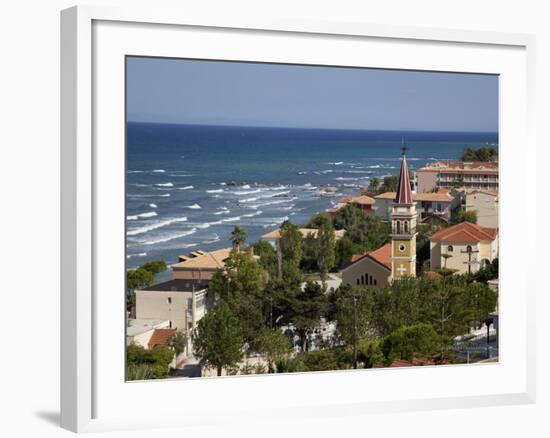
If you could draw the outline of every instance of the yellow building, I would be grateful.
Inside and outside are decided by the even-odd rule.
[[[475,211],[477,215],[477,224],[485,227],[498,228],[498,192],[490,190],[483,190],[475,189],[471,190],[467,189],[462,191],[462,206],[465,211]]]
[[[459,224],[443,229],[435,233],[430,239],[430,267],[432,271],[445,267],[449,269],[454,269],[461,273],[474,273],[484,266],[498,257],[498,230],[494,228],[485,227],[468,222],[464,222]]]
[[[391,215],[391,242],[374,251],[352,257],[352,263],[342,271],[342,279],[344,284],[357,285],[384,286],[394,279],[409,276],[416,276],[416,235],[417,213],[410,185],[410,179],[404,149],[403,151],[398,186],[392,206]]]

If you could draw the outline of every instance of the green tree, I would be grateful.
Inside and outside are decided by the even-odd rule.
[[[383,178],[383,181],[381,186],[380,189],[381,192],[393,192],[397,191],[398,177],[397,175],[390,175],[392,176],[387,176]]]
[[[234,248],[239,252],[242,245],[246,242],[247,236],[245,229],[238,225],[236,225],[231,233],[231,240],[233,247]]]
[[[300,268],[305,272],[314,272],[318,270],[317,257],[317,251],[318,247],[317,240],[313,233],[308,233],[302,240],[302,255],[300,264]]]
[[[471,224],[476,224],[478,219],[477,214],[477,210],[471,210],[467,211],[465,210],[460,210],[458,213],[457,219],[457,223],[468,222],[473,223]]]
[[[264,292],[265,282],[264,274],[261,266],[249,252],[237,252],[236,250],[231,252],[225,263],[225,271],[218,270],[213,276],[209,284],[209,292],[218,297],[228,305],[231,311],[240,321],[242,329],[246,342],[252,347],[256,336],[264,325],[265,319],[263,312],[267,304],[265,302],[268,298]]]
[[[289,339],[280,329],[268,329],[266,328],[262,330],[257,339],[256,346],[257,352],[265,356],[268,364],[268,373],[274,373],[276,369],[275,367],[275,363],[282,360],[289,355],[291,351],[291,347]]]
[[[182,353],[186,350],[188,341],[187,335],[181,331],[177,330],[174,334],[169,341],[168,346],[174,350],[176,358]]]
[[[401,359],[410,361],[417,356],[431,356],[435,354],[439,351],[439,337],[432,325],[424,323],[420,323],[409,326],[404,326],[399,328],[386,337],[383,341],[381,347],[387,365],[391,364],[395,359]]]
[[[167,377],[169,370],[169,365],[173,358],[174,354],[169,347],[162,345],[157,346],[151,349],[146,349],[143,347],[135,344],[131,344],[126,348],[127,360],[127,380],[148,379],[159,379]]]
[[[194,333],[194,353],[196,357],[200,358],[200,363],[205,366],[215,368],[218,376],[221,376],[223,368],[236,366],[243,356],[244,340],[240,323],[238,319],[231,311],[229,307],[225,302],[221,301],[199,321]]]
[[[265,241],[259,241],[253,245],[253,250],[255,255],[259,257],[259,262],[263,269],[268,273],[270,278],[273,279],[277,278],[277,269],[278,271],[277,262],[277,254],[275,249],[269,242]]]
[[[330,371],[339,369],[337,359],[333,351],[327,350],[316,350],[314,351],[304,352],[298,356],[298,371]]]
[[[301,340],[302,350],[307,351],[309,347],[308,338],[315,328],[319,326],[321,317],[325,314],[328,302],[327,298],[320,284],[313,282],[307,282],[303,290],[297,293],[291,304],[292,313],[291,320]]]
[[[293,284],[300,283],[302,280],[302,275],[300,270],[300,266],[302,255],[302,235],[297,226],[286,220],[282,225],[280,231],[280,239],[279,237],[278,242],[280,273],[280,278],[283,280]]]
[[[328,272],[334,267],[335,261],[335,244],[334,229],[331,220],[322,224],[318,231],[316,242],[317,242],[317,262],[324,292],[326,290],[326,284]]]
[[[144,264],[139,268],[149,272],[154,276],[158,275],[158,274],[167,270],[167,265],[165,261],[161,260],[154,260],[156,261],[151,261]]]
[[[496,148],[492,147],[480,147],[476,149],[468,147],[464,149],[461,159],[463,161],[481,161],[485,162],[492,161],[496,161],[498,158],[498,152]]]
[[[134,270],[127,270],[126,284],[127,296],[126,302],[127,310],[131,311],[135,304],[135,290],[149,286],[154,283],[154,276],[151,272],[143,268],[139,268]]]
[[[378,193],[380,188],[380,179],[377,177],[372,177],[369,182],[367,189],[369,192]]]
[[[341,269],[349,265],[351,262],[352,257],[354,253],[354,246],[352,241],[348,236],[344,235],[341,239],[336,242],[335,247],[335,265],[340,269]]]

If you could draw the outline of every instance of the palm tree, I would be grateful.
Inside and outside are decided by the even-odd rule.
[[[247,238],[247,234],[245,230],[240,226],[236,225],[233,230],[231,234],[231,239],[233,246],[233,247],[237,249],[237,252],[240,252],[240,246],[245,243]]]

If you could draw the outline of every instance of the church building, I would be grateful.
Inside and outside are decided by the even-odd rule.
[[[344,284],[357,285],[385,286],[394,279],[409,276],[416,276],[416,227],[417,216],[416,207],[411,190],[409,172],[406,159],[405,148],[403,148],[400,171],[396,195],[392,205],[391,218],[391,242],[384,245],[376,250],[352,257],[352,263],[342,271],[342,279]]]

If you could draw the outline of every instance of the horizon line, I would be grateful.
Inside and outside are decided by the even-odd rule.
[[[223,124],[196,123],[174,122],[148,121],[136,120],[127,120],[125,124],[136,123],[160,125],[191,126],[202,126],[236,128],[254,128],[263,129],[267,128],[276,129],[295,129],[302,130],[351,131],[369,131],[392,132],[420,132],[443,133],[468,133],[499,134],[498,130],[494,131],[490,130],[486,131],[478,131],[474,130],[470,131],[466,130],[442,130],[420,129],[388,129],[366,128],[340,128],[336,127],[332,128],[322,127],[306,127],[284,126],[269,125]]]

